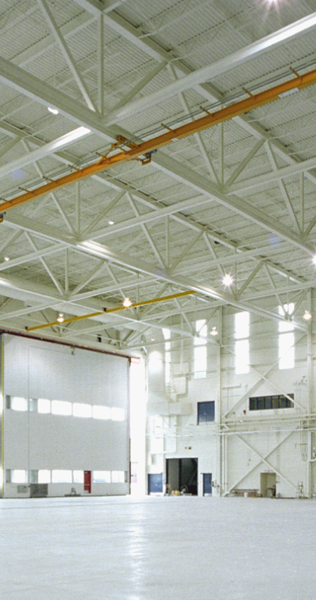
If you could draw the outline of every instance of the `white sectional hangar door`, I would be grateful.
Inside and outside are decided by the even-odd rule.
[[[2,449],[3,484],[2,495],[6,497],[25,497],[35,495],[63,496],[68,494],[95,495],[113,495],[129,493],[129,358],[11,335],[2,334],[2,389],[4,400],[4,413]]]

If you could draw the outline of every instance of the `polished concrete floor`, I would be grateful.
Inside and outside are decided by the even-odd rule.
[[[316,596],[316,500],[293,500],[242,498],[152,497],[137,499],[125,497],[0,500],[0,533],[1,539],[0,562],[0,600],[117,600],[242,600],[313,600]]]

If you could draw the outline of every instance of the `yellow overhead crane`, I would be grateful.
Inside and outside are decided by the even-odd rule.
[[[81,169],[77,169],[73,172],[56,180],[52,180],[34,190],[26,192],[8,201],[3,200],[0,207],[3,219],[3,213],[12,208],[40,197],[57,189],[71,184],[101,171],[106,170],[117,164],[137,159],[141,160],[142,164],[148,164],[151,160],[151,156],[157,149],[240,115],[271,102],[316,83],[316,69],[300,76],[296,73],[294,78],[260,93],[253,95],[248,92],[249,97],[212,113],[204,109],[207,115],[174,129],[164,126],[168,132],[138,144],[119,135],[116,144],[112,144],[111,149],[95,163]],[[96,312],[63,320],[62,324],[94,317],[110,313],[173,299],[197,293],[193,291],[186,291],[167,296],[131,304],[129,307],[122,306],[106,309],[102,312]],[[48,324],[25,328],[29,332],[61,324],[59,320]],[[125,145],[129,150],[122,149]]]
[[[171,300],[182,297],[190,295],[196,294],[197,292],[189,290],[162,297],[129,304],[128,306],[121,305],[116,307],[110,308],[109,309],[105,308],[104,310],[80,316],[63,319],[63,321],[55,321],[50,323],[46,323],[42,325],[32,327],[28,327],[25,329],[29,332],[58,325],[63,325],[72,322],[82,320],[89,318],[100,316],[106,314],[120,311],[161,302]]]
[[[24,193],[8,201],[4,200],[0,204],[0,210],[2,214],[14,207],[30,201],[56,190],[124,162],[140,159],[144,165],[151,161],[151,154],[160,148],[172,142],[177,141],[208,128],[267,104],[291,93],[312,85],[316,84],[316,69],[301,76],[297,75],[290,80],[255,95],[249,93],[249,97],[212,113],[205,110],[207,115],[191,122],[173,129],[166,126],[167,132],[139,144],[128,140],[120,135],[116,144],[112,144],[111,149],[95,163],[81,169],[77,169],[71,173],[55,180],[51,180],[47,183],[33,190]],[[125,145],[129,150],[122,149]]]

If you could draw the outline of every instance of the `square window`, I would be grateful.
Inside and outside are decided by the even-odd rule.
[[[74,470],[73,473],[73,483],[82,484],[84,483],[84,475],[83,470]]]
[[[52,483],[72,483],[72,471],[70,470],[53,470],[52,473]]]
[[[41,484],[50,483],[51,479],[50,474],[50,470],[44,469],[42,469],[38,471],[38,483]]]
[[[124,409],[116,407],[112,407],[111,410],[111,419],[114,421],[124,421],[125,417],[125,414]]]
[[[215,402],[213,401],[210,401],[206,402],[198,402],[197,408],[198,410],[198,424],[209,422],[213,422],[215,417]]]
[[[27,400],[26,398],[18,397],[11,397],[11,408],[12,410],[24,412],[27,411]],[[20,482],[23,483],[25,482]]]
[[[112,483],[124,483],[124,471],[112,471],[112,475],[111,480],[112,478]]]
[[[94,405],[93,408],[93,418],[96,419],[105,420],[109,420],[111,417],[111,411],[110,407],[98,405]]]
[[[58,415],[69,416],[72,414],[72,407],[71,403],[67,401],[53,400],[52,399],[51,406],[52,414]]]
[[[22,484],[28,483],[27,482],[27,474],[25,470],[15,469],[11,471],[11,483]]]
[[[111,481],[111,475],[110,471],[94,471],[93,474],[93,483],[110,483]]]
[[[84,403],[73,403],[73,416],[84,418],[91,418],[92,416],[92,406],[88,404]]]
[[[37,407],[38,413],[47,414],[49,414],[51,411],[51,405],[50,400],[41,398],[40,397],[37,401]]]

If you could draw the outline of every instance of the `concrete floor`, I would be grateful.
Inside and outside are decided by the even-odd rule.
[[[0,600],[93,600],[97,599],[116,600],[241,600],[313,600],[316,596],[316,501],[244,498],[152,497],[137,499],[125,497],[0,500],[0,532],[1,538],[0,561]]]

